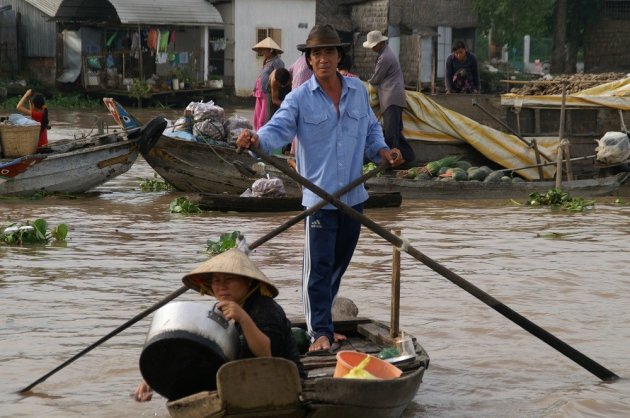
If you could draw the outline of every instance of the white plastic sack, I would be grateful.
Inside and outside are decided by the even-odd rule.
[[[286,194],[282,180],[277,178],[269,179],[264,178],[256,180],[251,186],[252,196],[257,197],[285,197]]]
[[[624,162],[626,160],[630,157],[630,141],[627,134],[622,132],[608,132],[600,139],[595,141],[599,144],[596,148],[597,153],[596,158],[597,161],[602,164],[610,165]]]
[[[191,102],[186,108],[187,111],[191,111],[193,117],[196,122],[193,128],[193,133],[198,136],[203,136],[216,141],[225,141],[226,138],[224,124],[225,113],[222,107],[215,105],[213,101],[207,102]]]
[[[227,139],[229,143],[235,143],[238,137],[243,130],[246,129],[252,130],[253,129],[252,125],[248,119],[244,117],[237,115],[232,115],[226,120],[224,125],[227,135]]]

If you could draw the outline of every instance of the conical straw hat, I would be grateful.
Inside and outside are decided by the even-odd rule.
[[[214,273],[222,273],[235,274],[257,280],[266,286],[269,290],[274,298],[278,295],[279,291],[272,281],[266,277],[262,271],[256,267],[246,254],[235,248],[215,256],[209,260],[201,264],[189,273],[183,276],[182,280],[187,287],[194,290],[199,291],[202,283],[206,282],[208,288]],[[215,296],[210,290],[209,295]]]
[[[277,50],[279,54],[283,54],[283,51],[278,45],[271,37],[267,37],[252,47],[252,50],[256,51],[259,49],[272,49]]]

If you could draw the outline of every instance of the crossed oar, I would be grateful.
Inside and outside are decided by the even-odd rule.
[[[120,326],[94,343],[84,349],[57,367],[35,381],[17,392],[18,393],[23,393],[28,391],[54,374],[103,343],[144,318],[166,304],[184,293],[189,289],[185,286],[183,286],[167,296]],[[307,209],[252,243],[247,247],[252,250],[294,225],[328,204],[328,201],[322,200],[316,205]],[[340,197],[364,182],[368,179],[381,172],[389,166],[388,162],[384,162],[376,168],[361,176],[336,192],[332,195],[336,198]]]
[[[277,161],[255,148],[249,148],[254,154],[268,164],[272,165],[289,177],[319,196],[322,200],[316,205],[307,209],[251,244],[248,248],[253,249],[287,229],[328,204],[332,204],[395,246],[406,252],[413,257],[472,295],[527,331],[552,347],[604,381],[616,381],[619,376],[575,349],[555,336],[516,312],[449,269],[424,254],[399,237],[387,230],[364,215],[356,211],[339,200],[341,196],[376,174],[382,171],[389,165],[384,160],[379,167],[358,178],[332,195],[326,192],[288,167],[283,166]],[[83,350],[59,366],[17,392],[24,393],[98,346],[189,290],[185,285],[177,290],[139,314]]]
[[[326,201],[364,225],[380,236],[416,259],[486,304],[530,333],[537,337],[604,381],[613,381],[619,378],[616,374],[596,362],[502,303],[449,269],[424,254],[399,237],[345,204],[336,197],[329,194],[311,182],[292,170],[279,164],[273,159],[253,146],[250,150],[267,164],[271,164],[282,172]]]

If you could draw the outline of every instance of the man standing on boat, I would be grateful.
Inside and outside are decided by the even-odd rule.
[[[331,194],[362,175],[363,158],[366,156],[377,163],[384,159],[394,166],[402,163],[399,151],[394,159],[394,149],[390,150],[385,142],[382,129],[369,105],[369,99],[364,84],[357,78],[342,77],[336,70],[344,55],[344,46],[336,30],[330,25],[315,25],[309,34],[305,44],[298,45],[298,50],[305,52],[306,61],[315,74],[298,88],[289,93],[272,119],[256,133],[244,129],[237,141],[237,146],[245,148],[259,145],[266,154],[289,143],[297,135],[297,164],[300,175]],[[360,234],[361,224],[332,205],[328,205],[305,219],[305,242],[303,266],[303,297],[305,317],[312,343],[308,351],[328,351],[335,341],[346,338],[334,333],[331,310],[343,275],[351,259]],[[341,197],[342,202],[361,212],[368,195],[362,184]],[[303,189],[302,206],[312,207],[321,199],[309,190]]]
[[[377,88],[380,110],[383,120],[383,128],[386,144],[392,148],[399,148],[406,163],[410,163],[416,158],[413,150],[402,133],[403,126],[402,115],[403,109],[406,105],[406,96],[402,71],[396,55],[387,43],[388,37],[382,35],[380,31],[376,30],[367,33],[367,39],[363,44],[364,48],[370,49],[378,54],[374,73],[368,81],[372,85]]]

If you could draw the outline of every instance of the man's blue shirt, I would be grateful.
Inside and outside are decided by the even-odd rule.
[[[286,96],[280,108],[268,122],[257,132],[262,150],[268,153],[289,143],[297,135],[298,142],[296,159],[299,173],[304,177],[331,194],[362,175],[364,156],[380,164],[379,149],[389,149],[385,142],[382,129],[369,105],[369,100],[366,88],[362,81],[357,78],[339,76],[342,82],[342,91],[339,106],[339,116],[331,99],[322,89],[314,76]],[[349,192],[340,199],[350,206],[364,202],[368,197],[367,190],[361,185]],[[311,207],[321,200],[317,195],[304,187],[302,203],[305,207]],[[334,209],[334,205],[327,205],[325,209]]]

